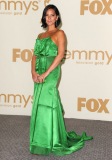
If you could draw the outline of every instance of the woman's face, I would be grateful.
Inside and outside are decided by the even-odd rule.
[[[58,18],[58,17],[53,9],[49,9],[46,13],[46,23],[48,26],[55,25],[55,23]]]

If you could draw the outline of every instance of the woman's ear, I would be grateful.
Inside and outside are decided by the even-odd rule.
[[[57,21],[59,16],[57,16],[56,22]]]

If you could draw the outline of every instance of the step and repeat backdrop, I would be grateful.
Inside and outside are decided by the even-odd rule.
[[[35,41],[39,33],[43,31],[41,24],[41,18],[44,7],[49,4],[53,4],[57,6],[61,14],[62,21],[62,25],[61,29],[65,31],[67,39],[67,48],[65,51],[65,60],[62,66],[61,79],[58,87],[65,112],[65,118],[71,118],[88,119],[112,121],[112,0],[65,0],[67,1],[59,0],[0,0],[0,114],[13,115],[31,115],[33,92],[34,85],[32,80],[31,71],[31,62]]]

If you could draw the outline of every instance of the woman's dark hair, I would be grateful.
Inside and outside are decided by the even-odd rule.
[[[46,28],[47,27],[46,20],[46,13],[49,9],[53,9],[55,12],[55,13],[58,17],[58,19],[55,24],[55,27],[58,27],[60,25],[61,21],[60,14],[58,8],[54,5],[50,4],[48,5],[44,8],[43,13],[41,20],[42,24],[41,27]]]

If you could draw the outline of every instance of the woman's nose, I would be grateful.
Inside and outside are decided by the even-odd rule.
[[[48,19],[51,19],[51,16],[48,16]]]

